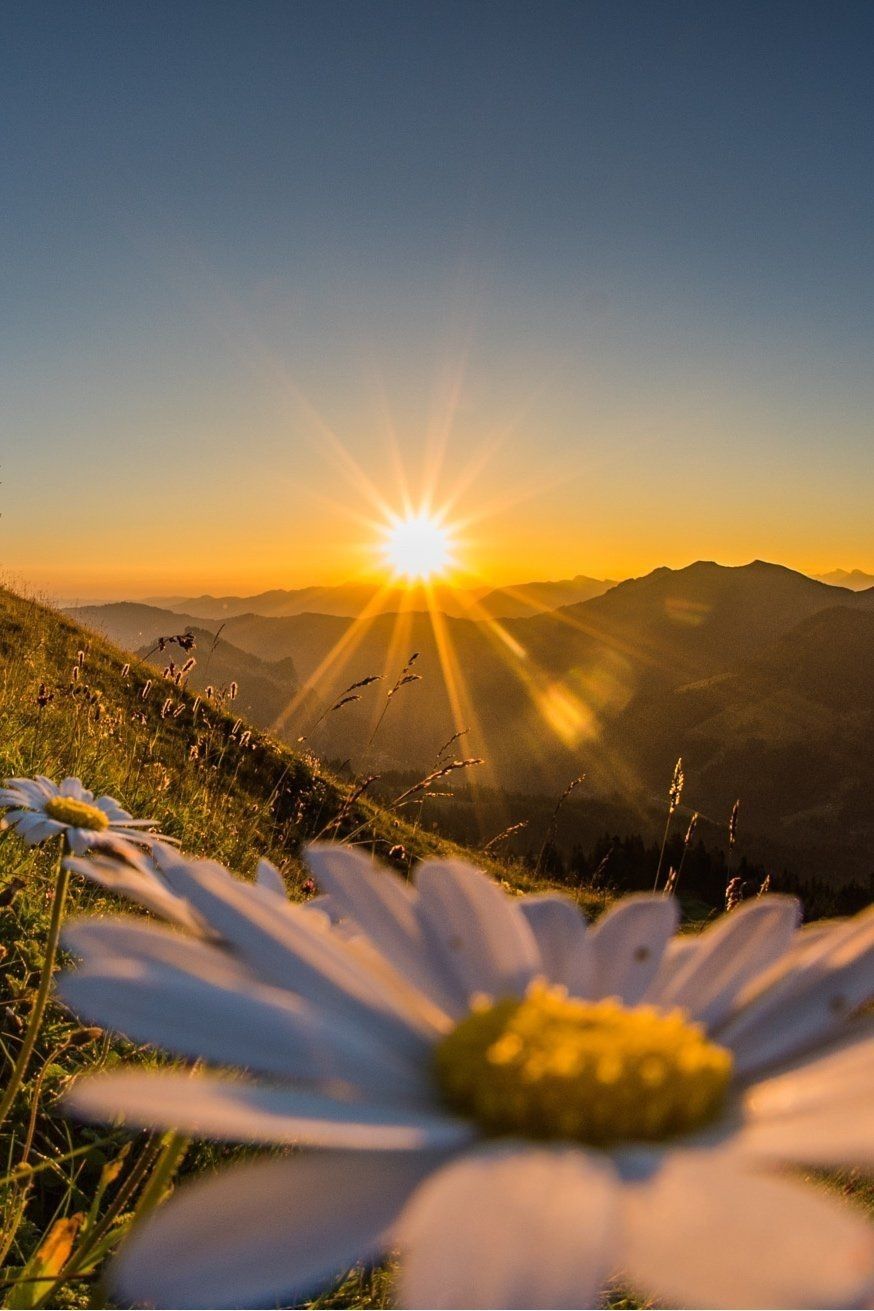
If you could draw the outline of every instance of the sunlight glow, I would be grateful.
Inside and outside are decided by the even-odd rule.
[[[451,563],[450,544],[447,531],[437,522],[423,513],[396,522],[389,530],[385,544],[385,552],[388,562],[397,573],[411,580],[425,579],[444,572]]]

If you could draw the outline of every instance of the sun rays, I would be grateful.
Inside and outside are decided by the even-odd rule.
[[[469,729],[471,747],[486,763],[466,780],[476,810],[483,791],[501,786],[500,749],[491,746],[478,692],[476,650],[482,650],[516,708],[530,758],[532,784],[555,773],[557,759],[566,759],[573,770],[593,745],[614,756],[602,733],[615,703],[632,695],[634,674],[624,668],[622,645],[609,632],[599,636],[597,618],[557,612],[539,624],[567,637],[558,641],[600,644],[607,668],[601,669],[596,652],[581,662],[556,668],[548,650],[528,636],[527,621],[496,619],[479,601],[492,585],[482,561],[495,553],[490,536],[514,506],[559,481],[544,465],[539,477],[513,489],[493,476],[494,462],[514,426],[487,434],[450,456],[450,438],[457,419],[464,367],[458,364],[419,442],[403,436],[383,394],[382,434],[389,459],[380,476],[377,466],[360,467],[352,449],[308,403],[306,427],[316,426],[318,445],[334,467],[333,486],[317,493],[333,519],[356,529],[357,579],[374,587],[365,607],[348,624],[332,648],[303,670],[299,689],[273,728],[306,734],[313,695],[324,706],[347,685],[365,675],[379,675],[379,687],[389,686],[413,650],[424,640],[431,656],[417,665],[423,683],[389,716],[388,735],[396,736],[399,709],[412,733],[416,722],[415,697],[438,697],[447,714],[440,740]],[[348,710],[349,737],[342,749],[353,773],[390,766],[393,753],[382,728],[375,747],[368,744],[382,713],[379,693]],[[634,795],[638,782],[626,761],[617,758],[610,769],[617,791]]]
[[[531,764],[532,784],[554,772],[558,756],[575,768],[591,745],[601,740],[612,703],[631,695],[632,679],[626,687],[620,650],[602,672],[596,660],[558,672],[538,642],[530,640],[526,621],[496,619],[479,601],[490,581],[477,570],[478,542],[496,508],[487,495],[476,496],[477,486],[490,490],[484,471],[490,452],[469,450],[450,487],[444,453],[429,449],[428,481],[413,490],[392,429],[386,437],[394,451],[393,469],[398,485],[394,490],[381,488],[362,469],[355,503],[345,506],[332,496],[332,509],[359,526],[360,577],[374,584],[369,601],[307,675],[275,728],[306,730],[303,719],[313,695],[325,705],[353,679],[378,674],[381,688],[391,683],[416,646],[424,639],[432,657],[418,665],[423,683],[411,696],[439,697],[446,710],[445,736],[469,730],[471,747],[486,759],[483,768],[465,779],[476,811],[484,791],[501,787],[501,773],[478,702],[476,650],[485,650],[496,678],[505,680],[508,700],[517,704]],[[378,693],[355,709],[349,742],[343,749],[353,773],[379,769],[381,754],[391,768],[392,751],[381,728],[376,746],[371,745],[375,725],[382,723],[384,705]],[[554,631],[573,639],[598,641],[597,626],[556,611]],[[637,780],[629,776],[628,762],[616,760],[612,772],[618,791],[634,794]],[[332,442],[335,458],[348,476],[356,462],[334,434]],[[415,700],[392,712],[388,732],[396,736],[398,711],[415,725]]]

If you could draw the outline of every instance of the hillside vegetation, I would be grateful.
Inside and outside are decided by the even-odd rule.
[[[187,852],[220,859],[239,869],[253,869],[259,856],[268,856],[286,871],[292,884],[302,875],[297,857],[302,842],[326,832],[343,837],[356,830],[381,856],[400,846],[406,862],[448,849],[437,837],[419,831],[363,797],[349,805],[350,788],[336,780],[316,762],[253,728],[238,711],[239,694],[218,676],[231,673],[220,644],[213,656],[216,678],[211,700],[180,684],[51,609],[0,588],[0,776],[42,773],[54,778],[77,774],[95,791],[115,794],[132,813],[153,817],[165,833],[181,840]],[[159,658],[164,667],[172,658],[178,675],[188,655],[171,644]]]
[[[189,854],[217,859],[250,878],[261,855],[279,865],[292,898],[310,893],[299,857],[302,843],[320,836],[356,841],[407,873],[413,860],[431,854],[467,854],[350,791],[310,760],[256,732],[240,719],[226,689],[206,701],[51,610],[0,588],[0,780],[15,775],[79,776],[95,792],[112,794],[137,817],[150,817]],[[130,1221],[132,1207],[160,1146],[157,1141],[75,1125],[54,1113],[58,1099],[76,1072],[110,1064],[134,1050],[78,1023],[59,1006],[49,1005],[24,1084],[0,1133],[0,1304],[12,1307],[106,1305],[98,1280],[101,1263]],[[21,1046],[41,970],[54,882],[54,850],[26,848],[13,830],[0,831],[0,1064],[5,1084]],[[96,1236],[89,1262],[71,1278],[28,1283],[26,1271],[60,1274],[76,1232]],[[117,903],[77,877],[71,883],[67,917],[82,909],[116,911]],[[226,1150],[204,1146],[191,1150],[186,1168],[202,1167]],[[532,885],[520,870],[506,870],[480,854],[477,863],[521,885]],[[371,1294],[358,1290],[346,1298],[359,1304]],[[180,668],[187,654],[173,647],[176,657]]]

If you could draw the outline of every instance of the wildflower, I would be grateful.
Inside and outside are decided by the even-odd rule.
[[[134,846],[149,847],[161,837],[154,830],[154,820],[136,820],[111,796],[95,797],[92,791],[85,789],[78,778],[66,777],[59,785],[38,774],[33,779],[15,778],[6,780],[0,791],[0,809],[6,810],[0,825],[15,830],[28,846],[37,845],[59,834],[63,834],[70,852],[78,856],[90,849],[103,849],[123,855]]]
[[[80,1080],[66,1103],[81,1118],[241,1142],[322,1149],[250,1162],[183,1188],[134,1232],[113,1268],[119,1298],[176,1307],[261,1305],[307,1297],[354,1263],[400,1249],[402,1306],[591,1307],[611,1275],[672,1305],[811,1307],[862,1305],[874,1275],[869,1229],[842,1202],[772,1167],[874,1163],[871,1028],[852,1016],[874,984],[874,916],[867,914],[811,932],[799,928],[799,907],[792,898],[768,896],[746,903],[699,936],[676,938],[677,903],[662,896],[631,896],[589,929],[570,902],[555,896],[511,899],[483,874],[456,861],[427,861],[419,867],[415,887],[346,847],[310,848],[310,865],[331,906],[327,916],[279,897],[271,878],[245,885],[214,864],[171,856],[162,877],[212,937],[169,931],[128,918],[82,921],[68,932],[68,946],[84,963],[61,979],[60,995],[84,1018],[179,1055],[221,1066],[222,1073],[117,1071]]]

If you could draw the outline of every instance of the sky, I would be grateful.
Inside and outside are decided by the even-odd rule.
[[[759,556],[809,571],[874,566],[871,496],[874,471],[874,98],[870,75],[874,6],[866,3],[494,0],[372,0],[50,3],[10,0],[0,9],[0,577],[52,594],[79,598],[250,591],[341,581],[376,567],[381,523],[428,505],[454,527],[464,572],[497,583],[585,574],[617,578],[706,558],[736,565]]]

